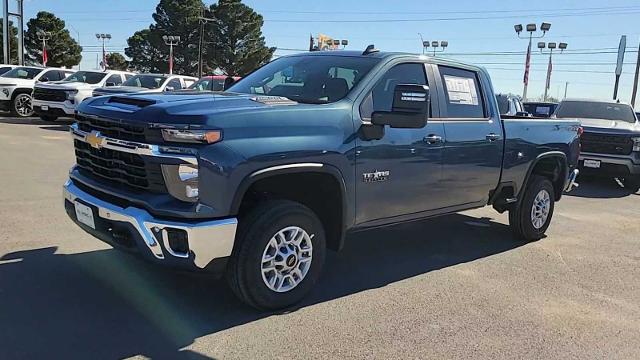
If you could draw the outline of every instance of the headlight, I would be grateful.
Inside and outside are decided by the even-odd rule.
[[[220,130],[193,130],[171,129],[162,129],[162,135],[164,140],[170,142],[195,143],[201,143],[210,144],[218,142],[222,139],[222,134]]]
[[[632,138],[633,144],[633,151],[638,152],[640,152],[640,137],[634,137],[636,138]]]
[[[74,100],[74,97],[77,95],[78,91],[76,90],[68,90],[70,91],[66,91],[67,96],[67,100]]]
[[[162,171],[168,191],[174,197],[182,201],[191,202],[195,202],[198,200],[199,192],[198,185],[199,181],[198,167],[195,165],[184,164],[180,165],[162,165]]]

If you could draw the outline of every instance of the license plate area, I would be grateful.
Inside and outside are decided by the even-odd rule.
[[[589,168],[598,169],[601,167],[601,161],[597,160],[584,159],[583,165],[585,168]]]
[[[75,200],[74,205],[77,221],[95,230],[96,229],[93,209],[89,206],[83,204]]]
[[[49,109],[48,105],[42,105],[41,108],[42,111],[48,111]]]

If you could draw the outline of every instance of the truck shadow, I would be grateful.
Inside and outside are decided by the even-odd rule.
[[[2,114],[0,117],[0,124],[25,125],[39,126],[42,130],[65,131],[69,131],[69,126],[75,121],[72,119],[59,119],[55,121],[44,121],[39,118],[35,117],[24,118],[12,117],[7,114]]]
[[[585,198],[594,198],[598,199],[615,198],[622,198],[636,194],[623,187],[613,178],[601,178],[596,177],[592,178],[578,178],[579,187],[566,194],[569,196]]]
[[[138,355],[154,358],[204,359],[204,355],[181,349],[193,343],[195,339],[269,316],[288,316],[284,314],[260,313],[238,302],[222,280],[213,280],[207,276],[179,273],[156,267],[112,249],[73,254],[56,253],[57,248],[50,247],[7,254],[0,258],[0,350],[0,358],[107,358],[120,358]],[[305,307],[389,284],[432,271],[490,256],[525,245],[512,239],[508,227],[485,218],[481,219],[459,214],[442,218],[358,233],[351,236],[342,252],[328,254],[324,274],[315,290],[301,306]]]

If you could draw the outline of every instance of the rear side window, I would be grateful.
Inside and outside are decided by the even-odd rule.
[[[486,116],[478,77],[475,72],[451,67],[440,66],[439,70],[444,86],[445,97],[447,108],[447,118],[485,118]]]
[[[182,86],[180,80],[177,78],[173,78],[175,79],[171,79],[167,85],[166,88],[169,88],[173,90],[177,90],[182,88]]]
[[[122,85],[123,82],[121,77],[120,74],[113,74],[115,75],[111,75],[107,80],[106,83],[111,83],[115,85],[116,86]]]

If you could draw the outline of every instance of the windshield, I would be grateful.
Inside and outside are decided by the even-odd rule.
[[[507,114],[509,111],[509,101],[507,96],[503,95],[497,95],[496,97],[500,114],[503,115]]]
[[[191,85],[189,89],[201,91],[207,91],[205,90],[214,91],[224,91],[224,79],[213,79],[203,78]]]
[[[632,123],[637,122],[632,108],[628,105],[602,102],[584,101],[563,101],[558,108],[556,113],[556,117],[561,118],[575,118],[598,119],[622,121]]]
[[[28,79],[32,79],[37,76],[41,72],[45,69],[40,68],[30,67],[18,67],[9,71],[2,75],[2,77],[11,78]]]
[[[122,86],[139,87],[150,89],[156,89],[160,87],[165,81],[167,77],[159,75],[135,75],[124,82]]]
[[[62,80],[68,82],[79,82],[91,84],[96,84],[100,82],[107,74],[106,73],[98,72],[79,71]]]
[[[344,98],[355,85],[380,61],[376,58],[337,56],[304,56],[284,57],[267,64],[261,68],[242,79],[231,87],[228,91],[240,93],[276,96],[282,96],[298,102],[319,104],[335,102]]]

